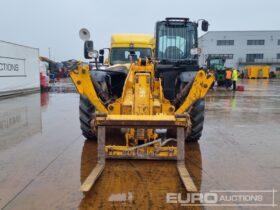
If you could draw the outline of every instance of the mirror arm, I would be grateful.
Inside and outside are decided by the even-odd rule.
[[[96,57],[95,60],[96,70],[100,70],[98,68],[98,64],[97,59]]]

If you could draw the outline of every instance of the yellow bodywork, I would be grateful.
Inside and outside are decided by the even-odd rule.
[[[193,103],[197,101],[197,100],[205,97],[208,91],[212,84],[215,79],[214,75],[207,75],[203,70],[199,70],[197,74],[189,93],[185,100],[180,107],[176,110],[175,114],[181,114],[183,113],[191,107]]]
[[[214,80],[213,76],[207,75],[204,71],[200,70],[197,74],[189,93],[180,107],[176,110],[169,100],[164,97],[161,81],[161,79],[155,77],[155,67],[153,63],[147,59],[146,61],[137,60],[139,61],[131,64],[122,92],[122,96],[106,107],[98,97],[91,80],[88,65],[78,65],[78,69],[69,73],[80,95],[85,95],[88,99],[96,108],[97,113],[104,113],[106,117],[94,118],[92,125],[93,128],[100,125],[106,125],[106,122],[111,122],[120,127],[126,127],[125,138],[126,142],[125,146],[110,145],[106,146],[106,155],[117,156],[127,155],[130,147],[154,141],[159,137],[155,130],[157,124],[160,127],[174,127],[178,126],[187,128],[191,127],[189,118],[185,111],[192,106],[192,104],[201,98],[204,98]],[[145,148],[137,149],[137,155],[142,152],[148,155],[153,154],[159,157],[176,157],[177,152],[176,147],[170,146],[162,147],[156,142],[153,146]],[[180,115],[185,117],[175,117]],[[136,152],[132,151],[133,155]]]
[[[106,108],[99,98],[93,86],[91,79],[88,65],[79,64],[77,69],[70,72],[70,75],[79,93],[79,94],[87,96],[88,100],[94,105],[99,113],[107,113],[110,115],[169,115],[182,114],[196,101],[202,98],[204,98],[214,80],[214,77],[206,74],[203,70],[199,70],[188,95],[180,107],[176,111],[174,106],[164,96],[160,78],[155,78],[154,64],[146,59],[145,65],[141,65],[141,60],[139,59],[138,63],[132,63],[129,70],[123,89],[122,95],[120,98],[116,99],[114,103],[110,104]]]
[[[80,95],[86,95],[88,99],[96,108],[99,112],[104,113],[108,113],[108,111],[106,107],[103,104],[97,95],[97,94],[91,80],[90,74],[89,67],[88,65],[84,65],[80,62],[78,65],[78,69],[70,72],[70,75]]]
[[[169,101],[165,99],[163,95],[163,91],[161,87],[161,80],[154,77],[154,64],[149,62],[145,65],[141,65],[141,60],[138,61],[140,62],[131,64],[124,86],[121,98],[117,99],[114,103],[108,106],[108,114],[131,115],[156,115],[161,113],[169,115],[174,114],[175,108]]]
[[[131,47],[132,44],[135,48],[149,48],[154,49],[155,45],[155,41],[154,36],[146,34],[113,34],[111,38],[111,48],[118,47]]]

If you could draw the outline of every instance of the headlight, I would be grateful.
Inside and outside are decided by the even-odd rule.
[[[96,59],[98,58],[99,54],[97,50],[95,50],[91,52],[88,52],[89,57]]]

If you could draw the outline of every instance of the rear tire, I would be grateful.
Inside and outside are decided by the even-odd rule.
[[[92,114],[95,113],[95,108],[89,101],[86,96],[81,95],[80,97],[79,114],[80,123],[80,127],[82,131],[83,136],[88,139],[96,139],[96,133],[92,131],[91,126]]]
[[[204,120],[205,103],[204,99],[201,99],[194,103],[189,113],[192,125],[190,133],[186,138],[186,141],[189,142],[197,142],[200,138],[201,137],[203,128]]]

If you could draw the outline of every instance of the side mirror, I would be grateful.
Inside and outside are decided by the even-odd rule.
[[[104,49],[100,49],[99,51],[99,55],[104,55]]]
[[[209,25],[208,21],[204,20],[203,19],[201,27],[202,31],[207,32],[208,30]]]
[[[104,64],[104,52],[105,54],[104,49],[100,49],[99,52],[99,61],[98,62],[102,64]]]
[[[85,41],[84,44],[84,57],[87,59],[91,59],[94,57],[92,56],[94,51],[94,46],[93,41],[89,40],[87,41]]]

